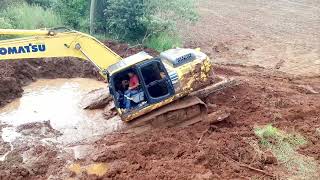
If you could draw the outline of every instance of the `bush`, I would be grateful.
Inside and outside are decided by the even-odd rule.
[[[176,34],[176,25],[181,22],[197,20],[197,15],[195,11],[195,5],[194,0],[173,0],[169,1],[165,0],[107,0],[105,11],[105,19],[107,32],[119,40],[130,41],[136,41],[144,43],[148,40],[149,44],[154,44],[150,42],[160,41],[158,43],[162,44],[163,40],[168,38],[163,38],[163,34]]]
[[[90,1],[86,0],[57,0],[57,2],[55,6],[54,5],[54,10],[58,13],[63,20],[65,26],[78,30],[84,31],[87,32],[89,31],[89,19]]]
[[[170,35],[165,33],[161,33],[151,37],[146,40],[145,45],[146,46],[150,48],[154,49],[159,52],[161,52],[169,49],[174,47],[178,47],[181,46],[181,40],[178,36]]]
[[[9,20],[2,18],[0,18],[0,28],[5,29],[12,29],[13,27],[9,21]]]
[[[18,2],[21,2],[21,0],[0,0],[0,11],[4,10],[5,9],[9,6]]]
[[[21,3],[23,4],[16,4],[9,7],[1,13],[1,15],[6,23],[4,24],[0,24],[1,28],[8,28],[9,25],[11,27],[9,28],[26,29],[34,29],[48,27],[46,28],[61,26],[62,24],[61,18],[52,11],[53,10],[48,9],[46,10],[41,7],[37,5],[29,5],[25,3]]]
[[[58,0],[25,0],[28,4],[32,5],[36,5],[40,6],[44,8],[52,8],[55,4],[57,1]]]
[[[116,39],[121,40],[132,40],[143,39],[146,28],[141,20],[144,15],[144,11],[143,0],[108,0],[106,6],[105,11],[105,15],[106,19],[105,21],[107,32],[111,35]]]

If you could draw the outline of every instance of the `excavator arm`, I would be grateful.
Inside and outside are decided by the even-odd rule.
[[[117,54],[111,50],[102,43],[93,37],[89,35],[76,31],[67,31],[61,32],[57,30],[24,30],[4,29],[0,29],[0,35],[13,35],[26,36],[26,37],[0,41],[0,60],[22,59],[37,58],[60,57],[74,57],[90,61],[99,69],[101,74],[105,77],[106,75],[104,71],[110,66],[120,61],[122,58]]]

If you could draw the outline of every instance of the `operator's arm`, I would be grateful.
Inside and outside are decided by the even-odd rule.
[[[51,31],[41,30],[8,30],[0,29],[0,35],[28,35],[31,37],[29,37],[14,39],[0,41],[0,60],[21,59],[35,58],[58,57],[75,57],[91,61],[101,72],[111,65],[120,61],[121,57],[115,53],[103,44],[93,37],[86,34],[75,31],[61,32],[56,33]],[[31,35],[36,35],[34,36],[30,36]]]

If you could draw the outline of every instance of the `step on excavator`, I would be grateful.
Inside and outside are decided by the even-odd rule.
[[[136,125],[153,124],[157,126],[165,124],[167,126],[175,126],[183,124],[190,124],[207,118],[207,108],[205,103],[197,96],[202,94],[214,91],[230,83],[230,79],[214,77],[212,65],[209,61],[209,57],[198,49],[175,48],[163,52],[157,57],[153,57],[144,52],[141,52],[126,58],[122,58],[95,38],[87,34],[64,28],[57,28],[55,29],[23,30],[13,29],[0,29],[0,35],[8,35],[21,36],[21,38],[17,38],[0,41],[0,60],[28,59],[33,58],[66,57],[75,57],[84,60],[88,60],[96,66],[102,76],[108,80],[110,94],[112,95],[117,112],[123,121],[130,122],[134,120]],[[126,94],[130,73],[134,75],[138,80],[138,84],[135,88],[134,93]],[[130,102],[130,109],[124,106],[125,102]],[[217,84],[217,79],[221,79]]]

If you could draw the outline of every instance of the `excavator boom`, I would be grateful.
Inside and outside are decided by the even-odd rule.
[[[16,29],[0,29],[0,34],[3,35],[14,35],[29,36],[44,35],[42,36],[51,35],[49,34],[54,35],[54,32],[49,30],[44,29],[34,30],[24,30],[20,29],[22,30]]]
[[[4,29],[0,29],[0,35],[12,35],[27,36],[22,38],[12,39],[0,41],[0,60],[19,59],[37,58],[56,57],[74,57],[82,59],[91,61],[100,71],[103,76],[106,75],[102,72],[110,66],[118,62],[122,59],[121,57],[92,36],[79,32],[75,31],[57,32],[50,30],[22,30]]]

